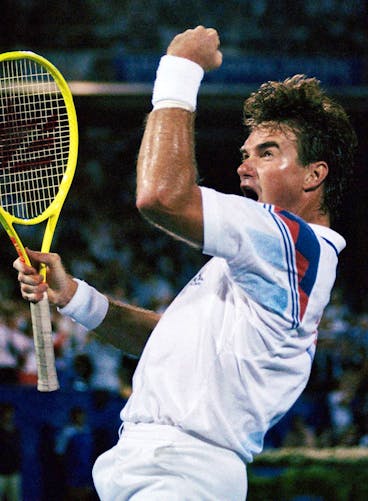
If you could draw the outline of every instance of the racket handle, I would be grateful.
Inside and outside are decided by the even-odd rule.
[[[39,303],[30,303],[33,332],[38,374],[38,378],[37,389],[42,392],[56,391],[59,387],[55,364],[54,350],[52,336],[52,330],[49,304],[46,292],[43,298]]]

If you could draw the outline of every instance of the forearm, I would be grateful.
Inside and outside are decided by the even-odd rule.
[[[155,312],[110,299],[85,282],[80,280],[74,280],[78,285],[75,294],[66,305],[59,309],[60,313],[67,316],[83,326],[89,331],[94,332],[101,342],[109,343],[120,349],[128,353],[136,355],[140,355],[150,334],[160,319],[160,315]]]
[[[148,117],[139,153],[137,167],[137,204],[145,206],[154,203],[159,203],[170,212],[170,207],[175,206],[182,200],[184,203],[196,183],[197,177],[194,150],[194,113],[178,108],[164,108],[152,112]]]
[[[183,223],[189,222],[185,219],[197,218],[201,211],[201,200],[200,191],[196,183],[197,175],[194,147],[194,112],[196,108],[198,90],[205,71],[219,67],[222,61],[222,56],[218,49],[220,41],[216,31],[199,26],[194,30],[189,30],[175,37],[170,44],[166,54],[160,61],[153,90],[152,103],[155,108],[148,118],[138,158],[137,173],[137,205],[140,210],[157,224],[161,225],[167,230],[177,233]],[[202,238],[202,232],[196,233],[194,228],[194,237]],[[193,237],[193,220],[189,233],[189,237]],[[194,217],[192,210],[194,205]]]
[[[168,232],[197,246],[201,246],[203,238],[201,199],[200,189],[197,184],[197,173],[194,148],[194,113],[178,108],[165,108],[153,111],[148,118],[138,158],[137,169],[137,197],[136,204],[141,213],[153,223]]]
[[[141,353],[152,331],[158,323],[161,315],[155,312],[110,299],[109,297],[109,307],[105,318],[101,324],[96,328],[93,331],[101,342],[107,342],[127,353],[139,356]]]

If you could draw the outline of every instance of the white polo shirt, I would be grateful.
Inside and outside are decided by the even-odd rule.
[[[183,289],[165,312],[148,341],[134,376],[133,393],[121,414],[122,421],[168,424],[215,444],[235,451],[247,461],[262,450],[264,436],[269,427],[282,417],[299,396],[308,381],[317,337],[317,327],[334,282],[338,253],[345,247],[345,241],[339,234],[325,227],[307,224],[298,217],[269,205],[261,204],[240,196],[223,194],[202,187],[204,214],[204,253],[214,256]]]

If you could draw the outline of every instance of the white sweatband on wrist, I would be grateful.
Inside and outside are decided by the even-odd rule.
[[[202,67],[196,63],[188,59],[170,55],[164,55],[161,59],[157,70],[152,99],[153,109],[155,110],[160,108],[177,107],[185,109],[192,112],[196,111],[197,97],[201,81],[204,75],[204,71]]]
[[[74,279],[78,284],[77,290],[72,298],[66,306],[57,310],[62,314],[69,317],[89,330],[92,330],[101,324],[107,313],[109,306],[107,297],[85,282],[74,278]]]

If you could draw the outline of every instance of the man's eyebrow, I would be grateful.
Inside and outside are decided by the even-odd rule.
[[[258,144],[256,147],[257,150],[263,150],[269,148],[274,147],[278,149],[280,149],[280,146],[278,142],[276,141],[266,141],[266,142]]]
[[[257,145],[256,145],[255,149],[259,151],[265,150],[265,149],[273,147],[280,149],[280,146],[278,142],[276,141],[266,141]],[[243,145],[240,149],[240,153],[243,154],[248,154],[248,152],[247,150]]]

